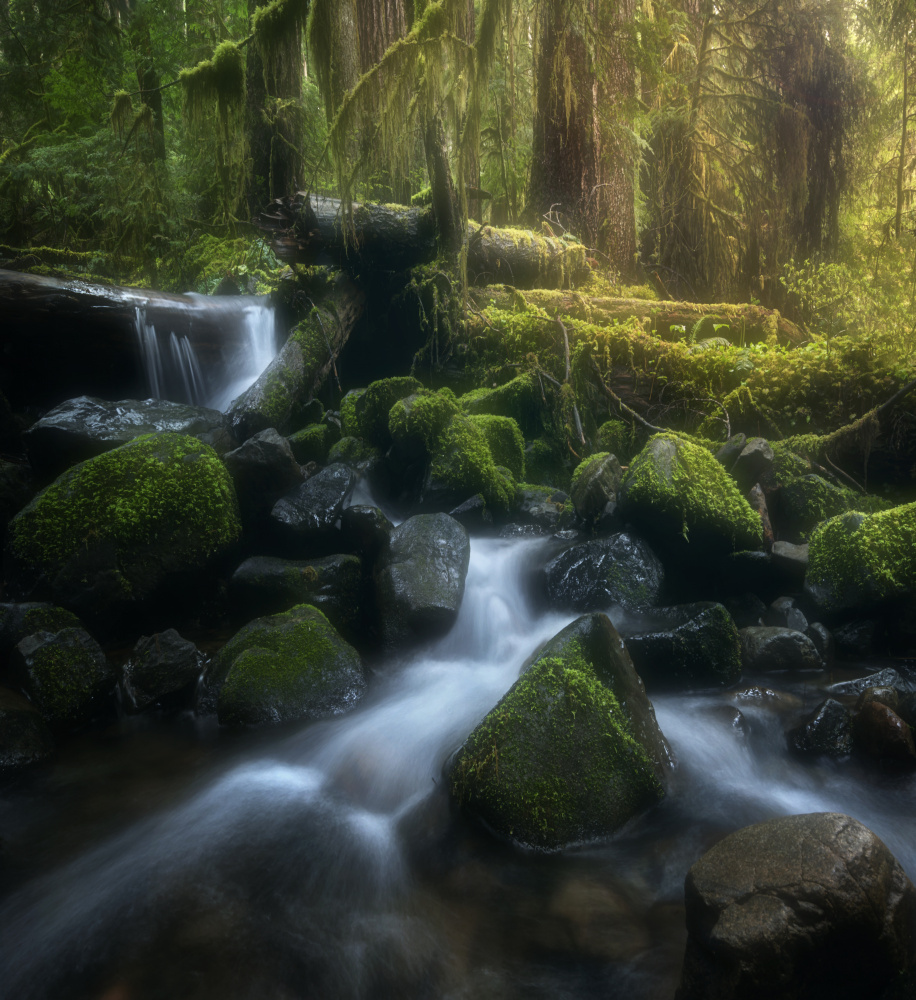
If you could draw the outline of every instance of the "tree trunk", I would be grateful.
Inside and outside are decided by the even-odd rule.
[[[153,122],[152,135],[153,157],[160,162],[164,162],[166,158],[162,95],[160,84],[160,77],[153,60],[151,36],[148,23],[142,17],[132,34],[132,41],[136,59],[136,73],[140,95],[140,100],[150,108]]]
[[[908,121],[908,78],[909,38],[907,34],[904,41],[903,64],[902,118],[901,135],[896,184],[896,207],[894,228],[895,238],[899,239],[901,228],[904,197],[904,176],[906,156]]]

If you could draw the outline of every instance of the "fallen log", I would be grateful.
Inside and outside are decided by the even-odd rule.
[[[436,225],[431,207],[415,208],[395,205],[353,204],[350,219],[345,218],[340,200],[311,196],[306,199],[301,191],[295,199],[278,199],[254,221],[261,230],[271,235],[276,256],[290,263],[322,263],[329,259],[346,268],[378,268],[391,271],[405,271],[433,260],[437,256]],[[469,284],[476,285],[503,282],[518,288],[571,288],[587,274],[586,251],[582,245],[538,234],[530,230],[497,228],[472,222],[468,224],[467,261]]]
[[[173,333],[179,343],[186,338],[206,379],[219,379],[227,356],[243,345],[246,334],[241,307],[260,301],[252,297],[179,295],[79,281],[67,281],[0,269],[0,389],[14,407],[25,405],[48,407],[82,394],[111,399],[144,398],[153,394],[143,355],[141,328],[154,329],[168,341]]]
[[[275,358],[249,388],[230,404],[228,411],[229,422],[237,439],[241,441],[271,426],[282,433],[293,429],[299,411],[311,400],[333,368],[339,355],[363,310],[365,297],[361,289],[344,273],[338,272],[328,284],[324,294],[317,304],[313,303],[310,313],[290,333],[288,339]]]
[[[697,343],[709,338],[721,337],[734,344],[749,344],[767,340],[775,336],[779,343],[797,346],[808,339],[802,330],[775,310],[769,310],[757,305],[720,303],[704,304],[686,302],[592,297],[579,292],[536,289],[524,293],[525,301],[542,308],[551,316],[558,315],[602,325],[619,322],[635,317],[642,321],[647,331],[664,340],[671,341],[689,339]],[[478,310],[494,304],[498,309],[511,310],[518,304],[515,289],[491,286],[485,289],[473,289],[469,296]]]

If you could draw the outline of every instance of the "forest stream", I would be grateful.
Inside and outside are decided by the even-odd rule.
[[[677,762],[665,799],[610,838],[547,854],[505,845],[452,808],[442,774],[448,758],[516,680],[530,654],[577,616],[543,609],[532,593],[532,571],[553,539],[472,537],[470,564],[458,620],[447,634],[409,653],[381,658],[373,664],[366,698],[348,715],[266,730],[221,731],[212,716],[120,713],[117,722],[72,734],[54,762],[34,776],[7,782],[0,796],[4,885],[0,913],[0,992],[11,1000],[151,1000],[162,997],[287,998],[510,998],[671,1000],[678,984],[685,941],[683,888],[686,871],[711,844],[730,831],[779,815],[832,811],[855,817],[882,838],[911,878],[916,877],[913,773],[882,772],[854,761],[804,760],[788,753],[785,730],[829,694],[830,686],[886,666],[884,662],[849,663],[820,673],[745,675],[734,688],[649,695]],[[626,628],[626,611],[615,605],[605,609],[617,628]],[[349,502],[377,503],[361,483]],[[204,649],[218,647],[220,636],[194,637]]]

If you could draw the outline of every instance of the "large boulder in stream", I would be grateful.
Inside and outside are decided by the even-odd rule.
[[[821,671],[825,666],[811,638],[797,630],[775,626],[753,626],[739,630],[743,668],[750,673],[784,671]]]
[[[240,446],[224,456],[223,461],[233,480],[243,520],[247,526],[265,517],[279,498],[302,483],[305,478],[288,440],[280,435],[274,428],[268,428],[250,437]]]
[[[24,597],[42,597],[89,617],[110,619],[124,609],[147,610],[145,602],[168,581],[171,600],[194,594],[192,585],[209,563],[235,543],[242,531],[232,480],[213,449],[192,437],[170,433],[144,436],[71,468],[35,497],[9,524],[10,588]]]
[[[691,604],[660,608],[629,618],[623,634],[628,651],[640,676],[650,689],[714,685],[725,686],[737,681],[741,674],[741,646],[737,627],[725,607],[713,602],[698,602]]]
[[[544,570],[544,581],[548,603],[552,607],[585,611],[602,609],[617,604],[632,609],[650,607],[657,603],[664,580],[664,567],[646,542],[631,533],[622,532],[605,539],[593,539],[566,549],[547,564]]]
[[[278,499],[271,510],[269,521],[271,530],[276,540],[289,554],[309,556],[333,550],[337,534],[336,526],[348,498],[358,478],[351,469],[340,463],[335,463],[321,470],[301,484],[295,487]]]
[[[449,777],[452,796],[468,814],[486,825],[498,836],[530,847],[553,850],[609,835],[664,796],[671,754],[622,640],[605,614],[592,614],[576,620],[541,648],[506,695],[469,736],[451,763]]]
[[[738,550],[755,549],[762,543],[763,531],[760,517],[750,506],[726,471],[706,449],[674,434],[657,434],[631,462],[618,494],[618,505],[621,516],[639,526],[650,540],[675,551],[684,551],[687,545],[716,555]]]
[[[833,813],[780,817],[737,831],[716,844],[688,871],[685,886],[688,939],[677,1000],[854,1000],[879,996],[893,979],[916,962],[916,890],[891,852],[871,831],[851,817]]]
[[[325,616],[311,605],[299,605],[282,614],[259,618],[249,623],[233,636],[212,660],[206,675],[200,706],[205,711],[216,705],[220,723],[228,725],[259,725],[301,719],[316,719],[344,713],[356,705],[365,691],[366,682],[359,654],[341,638]]]
[[[384,644],[389,648],[396,648],[404,643],[446,632],[457,618],[463,596],[470,555],[470,543],[466,530],[451,516],[440,513],[416,515],[392,530],[387,549],[381,556],[375,571],[375,588]]]
[[[156,399],[108,401],[88,395],[61,402],[30,427],[24,436],[30,461],[37,475],[45,482],[77,463],[108,451],[145,434],[167,432],[191,436],[212,447],[220,456],[235,446],[224,414],[214,409]]]
[[[165,707],[182,707],[190,702],[203,668],[205,657],[192,642],[185,639],[173,628],[163,632],[140,638],[123,668],[119,683],[122,701],[130,711],[139,712],[157,705]]]

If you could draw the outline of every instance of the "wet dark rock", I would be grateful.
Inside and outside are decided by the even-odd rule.
[[[845,706],[833,699],[827,699],[819,705],[795,728],[788,733],[788,743],[790,748],[800,753],[833,757],[842,757],[851,754],[853,746],[852,725],[852,715]]]
[[[743,667],[748,672],[793,671],[823,670],[823,664],[814,643],[804,633],[786,628],[766,626],[740,629]]]
[[[340,517],[346,500],[356,483],[356,476],[352,470],[343,464],[338,463],[327,467],[279,499],[274,505],[270,515],[270,522],[275,538],[282,544],[288,545],[305,555],[332,544],[336,522]]]
[[[259,618],[249,623],[233,636],[212,660],[206,675],[202,708],[209,709],[215,697],[220,723],[228,725],[261,725],[300,719],[315,719],[341,714],[355,707],[365,691],[366,683],[360,658],[356,650],[343,640],[321,612],[309,605],[300,605],[282,614]]]
[[[570,494],[573,506],[577,515],[585,521],[595,521],[602,513],[609,502],[616,502],[617,496],[623,477],[623,472],[616,456],[608,453],[599,453],[584,460],[576,469],[573,474]]]
[[[762,599],[767,604],[791,587],[791,580],[786,574],[774,561],[770,553],[756,550],[745,550],[728,555],[720,564],[721,583],[720,588],[724,595],[752,592]]]
[[[906,678],[892,668],[885,668],[879,671],[868,674],[854,680],[837,683],[831,686],[830,691],[839,696],[857,696],[870,687],[890,687],[897,691],[900,696],[916,692],[916,683]]]
[[[731,468],[730,473],[737,483],[742,492],[747,492],[756,483],[772,471],[774,456],[773,449],[765,439],[760,437],[749,438]]]
[[[632,534],[622,532],[605,539],[590,540],[567,549],[547,564],[543,570],[548,603],[553,607],[581,610],[595,610],[617,604],[634,609],[652,606],[657,602],[664,580],[664,567],[646,542]]]
[[[493,514],[489,509],[482,495],[476,494],[454,508],[448,512],[449,516],[456,520],[468,531],[474,533],[488,532],[492,530],[494,523]]]
[[[67,628],[82,628],[82,624],[77,616],[68,610],[46,603],[28,602],[20,603],[0,604],[0,654],[9,652],[25,637],[41,631],[55,633]]]
[[[910,692],[900,696],[896,710],[897,714],[912,728],[916,728],[916,692]]]
[[[26,637],[19,642],[13,655],[13,667],[24,690],[53,731],[67,731],[77,728],[110,707],[116,678],[99,644],[82,628],[68,627],[56,633],[40,632]]]
[[[792,597],[784,596],[778,598],[771,603],[764,618],[764,625],[775,626],[805,632],[808,627],[808,622],[805,616],[798,606],[796,599]]]
[[[350,551],[357,551],[372,560],[387,547],[394,525],[379,508],[369,505],[351,505],[343,510],[341,517],[341,532],[345,548]]]
[[[31,500],[35,492],[30,467],[25,462],[14,462],[0,459],[0,535],[4,532],[5,527],[9,520]]]
[[[38,763],[50,757],[54,751],[54,738],[37,708],[19,694],[5,688],[0,688],[0,772],[10,771]]]
[[[899,692],[894,687],[883,685],[885,686],[871,686],[867,688],[860,694],[856,704],[856,710],[860,711],[869,703],[877,701],[896,712],[898,708],[900,700]]]
[[[752,686],[735,691],[732,697],[739,704],[743,704],[747,706],[760,706],[778,713],[783,714],[800,710],[803,704],[799,697],[788,692],[758,685]]]
[[[811,639],[826,667],[832,666],[835,658],[835,645],[832,634],[821,622],[815,622],[809,624],[804,633]]]
[[[174,628],[169,630],[139,639],[123,669],[119,683],[125,705],[132,711],[139,712],[159,704],[169,708],[190,704],[206,658],[191,641],[185,640]]]
[[[303,481],[303,474],[288,440],[280,435],[274,428],[267,428],[252,436],[239,447],[224,456],[223,461],[234,483],[243,520],[247,524],[251,524],[266,516],[278,499]]]
[[[841,660],[864,660],[872,657],[875,652],[875,644],[879,629],[878,623],[873,619],[857,619],[837,626],[833,631],[836,655]]]
[[[911,768],[916,767],[916,748],[911,727],[905,722],[889,707],[877,701],[870,701],[858,712],[854,722],[854,734],[856,747],[869,757],[891,764]]]
[[[720,449],[716,452],[715,457],[718,462],[728,471],[730,471],[738,457],[744,449],[747,443],[747,439],[745,433],[738,433],[730,437]]]
[[[734,734],[736,738],[742,742],[747,741],[749,730],[747,719],[739,709],[731,705],[723,704],[711,706],[704,714],[715,719]]]
[[[498,533],[498,537],[507,539],[518,538],[526,538],[545,537],[549,534],[547,530],[534,524],[525,524],[511,523],[501,527]]]
[[[519,504],[518,521],[522,524],[530,524],[542,529],[543,533],[550,534],[571,526],[575,516],[568,503],[569,497],[564,491],[545,487],[540,489],[523,488],[518,491]]]
[[[622,641],[605,615],[595,614],[580,618],[543,646],[509,691],[466,740],[448,769],[452,797],[468,813],[500,837],[533,847],[555,850],[586,840],[608,836],[635,815],[659,801],[664,794],[670,757],[667,745],[655,721],[654,713]]]
[[[236,446],[224,414],[218,410],[161,400],[123,400],[112,402],[89,396],[81,396],[61,403],[36,422],[24,435],[31,464],[39,478],[45,481],[52,479],[71,466],[124,444],[141,435],[166,431],[192,436],[209,445],[221,456]]]
[[[455,621],[462,601],[470,554],[470,544],[466,530],[446,513],[415,515],[391,531],[389,547],[382,556],[375,573],[375,588],[383,641],[388,648],[395,648],[406,642],[446,632]]]
[[[784,572],[787,577],[796,579],[799,583],[803,580],[808,564],[809,548],[808,544],[795,544],[782,540],[774,542],[771,550],[771,554],[774,567]]]
[[[718,843],[690,869],[685,884],[688,939],[677,1000],[765,1000],[858,1000],[876,995],[916,959],[916,890],[886,846],[860,822],[837,813],[781,817],[737,831]]]
[[[753,593],[748,592],[736,597],[729,598],[723,603],[739,629],[747,627],[763,625],[763,617],[766,612],[767,607],[762,600]]]
[[[741,673],[741,648],[738,631],[728,612],[722,605],[710,601],[658,609],[629,621],[621,633],[637,671],[649,689],[730,684],[738,680]]]
[[[317,607],[348,640],[354,643],[360,637],[362,618],[362,569],[359,557],[351,554],[334,554],[311,560],[290,560],[277,557],[261,556],[248,558],[236,569],[229,583],[230,601],[237,614],[248,618],[283,612],[296,605],[307,604]]]

